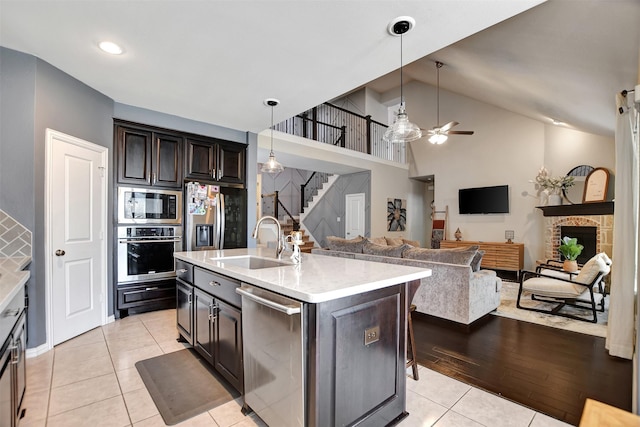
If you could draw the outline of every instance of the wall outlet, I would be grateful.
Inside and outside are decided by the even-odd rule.
[[[341,222],[341,217],[337,217],[337,222]]]

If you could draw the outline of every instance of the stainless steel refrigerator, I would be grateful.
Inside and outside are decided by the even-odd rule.
[[[201,184],[197,182],[188,182],[185,187],[185,250],[198,250],[244,248],[247,244],[247,196],[246,189],[226,187],[208,184]]]

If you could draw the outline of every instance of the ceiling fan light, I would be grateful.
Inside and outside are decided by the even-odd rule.
[[[422,137],[422,132],[420,128],[409,120],[408,116],[402,107],[399,110],[393,125],[388,127],[383,137],[384,141],[394,143],[404,143],[414,141]]]
[[[443,144],[443,143],[447,141],[448,137],[446,134],[436,133],[429,137],[428,141],[432,144],[437,145]]]
[[[274,153],[272,152],[271,151],[268,159],[267,162],[263,163],[262,167],[261,168],[261,172],[266,173],[279,173],[283,171],[284,167],[277,161]]]

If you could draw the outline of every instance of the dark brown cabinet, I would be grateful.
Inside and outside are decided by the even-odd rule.
[[[243,370],[241,318],[241,311],[235,307],[220,300],[216,300],[216,309],[217,313],[215,325],[214,324],[216,338],[214,342],[214,366],[221,374],[239,390],[242,390],[243,378]]]
[[[237,184],[244,184],[246,171],[246,146],[242,144],[237,144],[214,139],[204,139],[186,138],[186,167],[185,179],[210,181]]]
[[[151,128],[129,126],[118,124],[116,128],[117,158],[117,178],[119,183],[149,186],[156,186],[176,188],[181,188],[183,180],[182,160],[183,148],[183,140],[181,136],[157,131]]]
[[[196,288],[194,292],[194,337],[193,344],[195,348],[210,364],[214,365],[214,351],[215,329],[214,329],[216,308],[214,298],[210,295]]]
[[[241,299],[234,291],[240,284],[235,280],[191,265],[180,260],[176,260],[176,267],[178,276],[176,289],[177,303],[177,328],[182,340],[190,342],[196,351],[239,391],[243,392],[243,377]]]
[[[215,143],[189,138],[186,141],[186,169],[185,178],[197,180],[215,180],[215,166],[217,165],[216,152],[216,148]]]
[[[221,182],[236,183],[245,183],[245,158],[246,146],[240,144],[220,143],[218,145],[219,162],[218,167],[218,176],[217,180]]]
[[[180,336],[182,336],[184,340],[190,344],[193,344],[193,286],[178,279],[176,281],[176,304],[177,326]]]

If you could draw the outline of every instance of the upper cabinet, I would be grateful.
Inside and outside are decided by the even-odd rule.
[[[245,184],[246,155],[246,145],[234,143],[213,139],[204,139],[186,138],[186,168],[185,179],[190,180],[200,180],[236,184]]]
[[[189,134],[116,120],[115,127],[117,161],[117,182],[120,184],[182,188],[184,180],[231,184],[235,187],[244,186],[246,179],[246,145],[214,138]]]
[[[156,186],[176,188],[182,188],[183,178],[183,140],[182,136],[164,133],[142,127],[138,127],[119,124],[116,125],[117,179],[119,183],[149,186]]]

